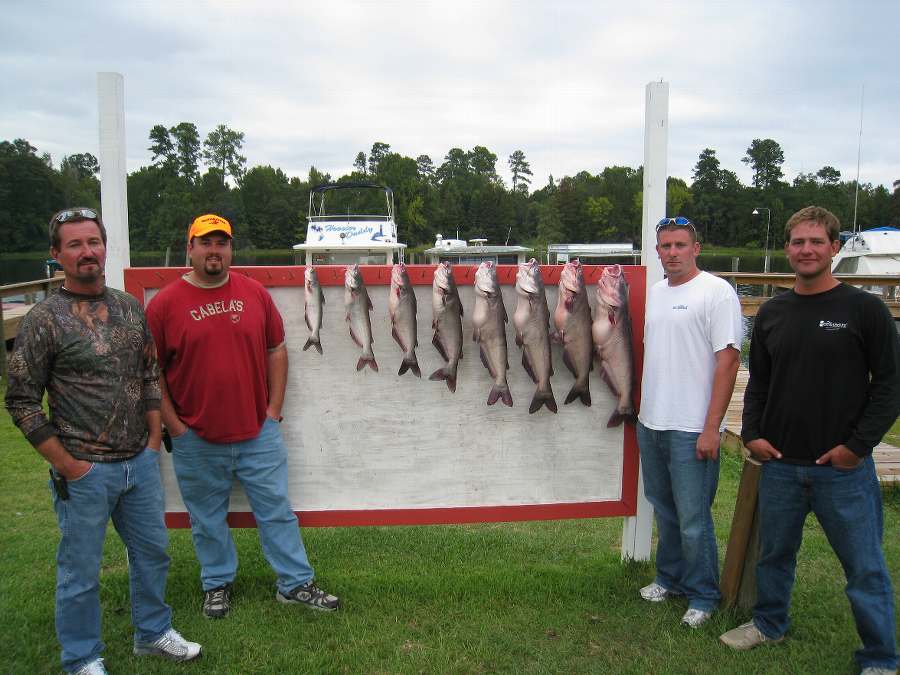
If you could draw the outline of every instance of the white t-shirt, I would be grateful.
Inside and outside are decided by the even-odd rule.
[[[676,430],[702,433],[709,404],[715,367],[715,353],[731,345],[740,351],[743,334],[741,307],[735,291],[727,281],[701,270],[699,275],[684,284],[670,287],[665,279],[651,286],[647,299],[645,321],[642,391],[639,419],[644,426],[657,430]]]

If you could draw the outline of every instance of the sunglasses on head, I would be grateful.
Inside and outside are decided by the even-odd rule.
[[[95,211],[86,208],[84,209],[73,209],[60,212],[54,219],[58,224],[61,224],[75,220],[91,220],[98,221],[99,215]]]
[[[656,229],[657,231],[668,226],[687,227],[695,231],[696,230],[693,224],[689,219],[682,217],[667,217],[660,220],[657,224]]]

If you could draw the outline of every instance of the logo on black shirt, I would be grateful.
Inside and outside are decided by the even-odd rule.
[[[833,322],[828,320],[820,320],[819,327],[827,331],[835,331],[847,328],[848,324],[844,323]]]

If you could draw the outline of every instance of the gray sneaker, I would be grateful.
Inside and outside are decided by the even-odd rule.
[[[879,667],[871,666],[862,669],[860,675],[896,675],[897,671],[896,669],[885,668]]]
[[[778,643],[784,640],[784,636],[776,638],[770,638],[761,633],[752,620],[727,632],[720,636],[720,641],[733,649],[742,651],[751,649],[762,644],[773,644]]]
[[[651,602],[661,602],[671,597],[677,597],[681,595],[680,593],[676,593],[667,589],[656,582],[654,582],[640,589],[639,593],[644,600]]]
[[[681,623],[693,628],[697,628],[699,627],[709,620],[712,614],[707,611],[691,608],[686,611],[681,620]]]
[[[81,666],[78,670],[74,671],[73,675],[108,675],[107,671],[104,666],[102,658],[98,658]]]
[[[201,655],[201,645],[184,639],[174,628],[171,628],[154,642],[140,642],[135,639],[133,653],[138,656],[149,655],[160,656],[176,662],[189,661]]]
[[[229,614],[230,606],[231,584],[225,584],[225,585],[205,591],[202,612],[204,617],[214,619],[223,618]]]
[[[312,581],[306,584],[298,586],[285,594],[279,590],[276,594],[276,598],[279,602],[287,604],[303,604],[313,609],[324,611],[332,611],[337,610],[340,606],[340,601],[338,597],[329,594],[322,590]]]

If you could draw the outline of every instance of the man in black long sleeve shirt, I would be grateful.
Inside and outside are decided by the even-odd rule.
[[[760,556],[757,568],[757,600],[751,621],[722,635],[722,641],[735,649],[748,649],[764,643],[781,641],[789,626],[788,610],[804,522],[810,510],[816,514],[845,571],[848,597],[864,647],[854,655],[863,673],[895,672],[897,663],[893,593],[882,550],[882,502],[871,451],[900,414],[900,347],[890,313],[878,298],[837,281],[831,274],[831,259],[838,250],[839,223],[832,213],[817,207],[808,207],[791,216],[785,229],[785,252],[797,276],[793,291],[775,297],[761,307],[755,322],[750,351],[750,378],[745,395],[742,437],[749,450],[764,463],[759,488]]]

